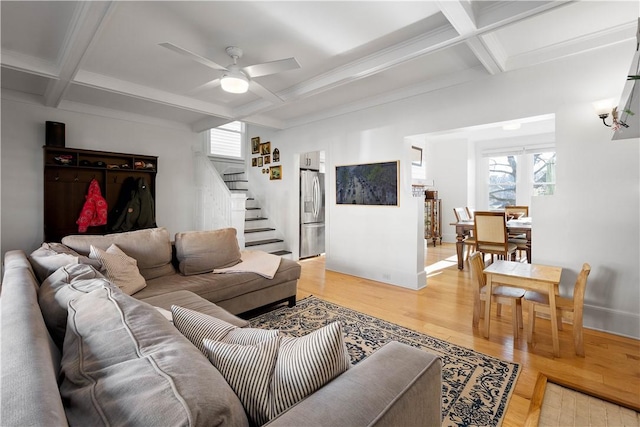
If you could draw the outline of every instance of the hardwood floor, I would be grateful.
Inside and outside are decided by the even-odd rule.
[[[574,353],[571,324],[559,331],[561,358],[554,358],[549,320],[536,319],[535,344],[528,345],[524,331],[519,339],[513,340],[510,307],[503,307],[502,316],[498,318],[492,306],[491,339],[482,338],[482,321],[479,328],[472,328],[472,283],[468,261],[463,271],[458,271],[454,244],[444,243],[438,247],[429,246],[425,262],[428,278],[426,287],[417,291],[325,270],[324,257],[301,260],[302,275],[298,285],[298,299],[313,295],[331,302],[368,314],[489,355],[521,364],[521,371],[503,422],[504,427],[524,425],[537,376],[539,372],[570,382],[597,394],[610,396],[628,405],[640,408],[640,341],[588,329],[584,330],[585,358],[577,357]],[[526,328],[527,320],[525,308],[524,319]]]

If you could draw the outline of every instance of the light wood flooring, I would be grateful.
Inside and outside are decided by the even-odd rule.
[[[521,364],[522,369],[507,409],[503,426],[522,426],[525,422],[538,373],[542,372],[592,391],[606,395],[628,405],[640,407],[640,341],[592,330],[585,329],[584,336],[586,358],[577,357],[574,352],[570,324],[559,330],[561,357],[553,357],[549,320],[537,319],[534,344],[527,345],[524,329],[519,339],[513,340],[510,307],[503,307],[502,317],[498,318],[493,307],[490,340],[482,337],[482,321],[479,328],[472,328],[472,283],[468,261],[463,272],[456,268],[455,244],[444,244],[428,247],[425,263],[428,272],[427,287],[417,291],[325,270],[324,256],[300,261],[302,273],[298,286],[298,299],[313,295],[326,300],[492,356]],[[525,307],[524,320],[526,328],[527,316]]]

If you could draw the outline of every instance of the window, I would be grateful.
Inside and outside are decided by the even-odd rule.
[[[243,140],[244,142],[244,124],[239,121],[234,121],[208,131],[208,150],[210,156],[238,159],[244,159]]]
[[[523,148],[518,152],[487,153],[483,155],[488,161],[488,207],[492,210],[501,209],[508,205],[530,205],[531,196],[553,195],[555,190],[555,178],[556,174],[555,167],[556,154],[553,148],[539,148]]]

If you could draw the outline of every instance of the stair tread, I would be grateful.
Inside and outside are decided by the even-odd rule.
[[[274,231],[277,229],[273,228],[255,228],[251,229],[246,229],[244,230],[245,234],[248,233],[254,233],[268,231]]]
[[[246,207],[246,210],[259,210],[262,208],[258,207]]]
[[[242,175],[246,173],[244,172],[236,172],[232,173],[224,173],[223,175],[227,176],[230,175]]]
[[[269,253],[275,255],[279,256],[286,255],[293,253],[291,251],[281,250],[277,251],[271,252]]]
[[[264,240],[259,240],[255,241],[245,242],[245,246],[254,246],[266,244],[275,243],[279,243],[285,241],[282,239],[266,239]]]
[[[256,218],[247,218],[246,217],[245,222],[248,221],[253,221],[266,220],[269,218],[263,217],[258,217]]]
[[[222,180],[226,183],[237,182],[249,182],[248,180],[240,179],[235,179],[233,180]]]
[[[235,189],[230,189],[230,191],[240,191],[244,192],[249,191],[248,189],[234,188]]]

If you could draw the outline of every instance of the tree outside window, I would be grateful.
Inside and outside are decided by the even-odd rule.
[[[529,150],[523,150],[523,154],[503,155],[489,157],[489,174],[488,193],[489,201],[488,205],[490,210],[499,210],[508,205],[530,205],[530,196],[538,196],[553,195],[555,190],[556,168],[556,155],[555,151],[533,152]]]

